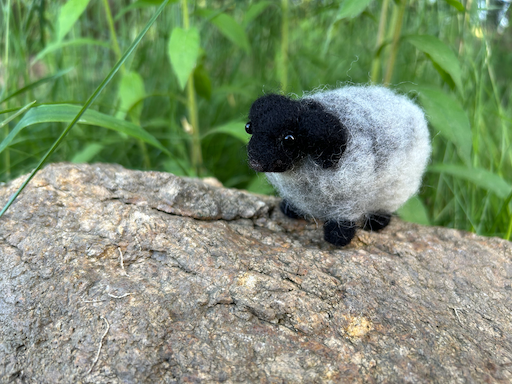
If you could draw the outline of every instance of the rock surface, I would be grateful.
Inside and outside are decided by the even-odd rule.
[[[0,382],[107,383],[255,382],[260,383],[382,382],[441,383],[512,382],[512,243],[494,238],[485,238],[459,231],[404,223],[397,218],[381,233],[359,232],[350,246],[340,249],[323,242],[321,225],[285,218],[276,207],[277,199],[211,186],[201,181],[161,173],[131,171],[115,165],[52,164],[38,174],[0,222]],[[1,207],[23,181],[22,177],[0,188]]]

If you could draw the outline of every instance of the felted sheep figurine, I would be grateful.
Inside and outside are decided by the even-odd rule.
[[[428,127],[422,110],[407,98],[380,86],[350,86],[323,92],[314,93],[297,100],[274,94],[265,95],[253,103],[245,129],[252,136],[248,145],[248,155],[249,165],[258,172],[265,172],[270,183],[276,188],[283,199],[280,208],[289,218],[308,217],[324,220],[324,237],[326,241],[339,246],[348,245],[352,239],[358,226],[368,230],[380,230],[389,224],[392,214],[417,192],[431,151]]]

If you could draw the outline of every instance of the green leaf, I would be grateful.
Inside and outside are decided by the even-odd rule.
[[[39,52],[33,60],[32,64],[40,60],[49,53],[61,49],[65,47],[71,46],[92,45],[101,46],[108,49],[111,49],[111,44],[102,41],[86,38],[79,38],[71,40],[64,41],[60,41],[48,44],[43,50]]]
[[[262,13],[266,8],[272,4],[272,2],[268,1],[258,1],[260,2],[255,2],[251,4],[245,13],[243,23],[242,25],[245,27],[248,25]]]
[[[372,0],[344,0],[340,7],[337,15],[336,20],[341,20],[347,18],[351,19],[360,15],[366,8]]]
[[[70,30],[85,10],[90,0],[69,0],[60,8],[60,12],[57,21],[57,36],[56,41],[61,41],[64,37]]]
[[[448,4],[456,9],[460,12],[464,12],[465,10],[465,9],[464,5],[459,2],[460,1],[454,0],[445,0],[447,4]]]
[[[442,68],[435,62],[431,61],[433,66],[439,74],[445,83],[453,90],[457,87],[451,76]],[[427,54],[426,56],[430,58]]]
[[[221,13],[214,17],[210,20],[220,31],[223,35],[236,45],[244,50],[248,55],[251,50],[249,41],[244,29],[230,16],[224,13]]]
[[[0,153],[5,149],[19,132],[26,127],[34,124],[43,123],[62,122],[67,123],[71,122],[81,109],[79,106],[63,104],[58,104],[54,105],[42,105],[31,109],[18,123],[5,139],[0,144]],[[89,125],[93,125],[102,127],[123,133],[152,145],[169,155],[170,153],[158,140],[142,128],[130,122],[123,120],[92,110],[87,110],[78,121],[78,123]]]
[[[436,164],[428,167],[428,171],[436,173],[445,173],[460,179],[468,181],[479,187],[480,187],[495,194],[500,198],[505,199],[512,191],[512,185],[498,175],[490,171],[480,168],[476,168],[453,164]]]
[[[406,37],[406,40],[412,44],[421,51],[427,54],[432,61],[436,63],[451,76],[453,80],[459,89],[462,90],[461,70],[459,60],[449,47],[436,37],[431,35],[412,35]]]
[[[188,79],[195,67],[200,53],[200,40],[199,31],[194,27],[187,30],[177,27],[175,27],[172,31],[168,46],[168,52],[173,70],[177,77],[181,89],[184,89]]]
[[[71,160],[71,162],[76,163],[85,163],[91,161],[97,154],[103,150],[105,146],[101,144],[97,143],[90,143],[85,146],[85,148],[80,151],[76,154],[74,156]]]
[[[194,84],[195,90],[199,96],[204,97],[207,101],[211,99],[212,88],[210,79],[206,71],[203,66],[204,65],[200,65],[195,68],[194,73]]]
[[[146,94],[143,79],[137,72],[131,71],[126,71],[123,75],[120,82],[118,93],[118,100],[120,101],[119,110],[116,114],[116,118],[124,120],[127,112],[131,110],[134,106],[137,103],[144,98]],[[139,103],[131,112],[131,117],[136,122],[140,119],[140,115],[142,111],[142,103]]]
[[[464,110],[457,100],[452,96],[436,88],[423,86],[424,87],[417,87],[421,103],[432,126],[437,130],[447,139],[454,144],[461,158],[466,164],[470,164],[470,157],[472,146],[472,134],[469,120]]]
[[[245,121],[233,121],[228,123],[212,129],[207,132],[203,137],[213,134],[224,133],[232,136],[240,140],[245,143],[248,143],[250,139],[250,135],[246,133],[244,128],[246,123]]]
[[[399,216],[405,221],[425,225],[430,225],[430,221],[428,217],[427,211],[423,203],[417,196],[414,196],[408,200],[398,211]]]

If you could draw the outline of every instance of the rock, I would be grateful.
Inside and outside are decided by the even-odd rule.
[[[115,165],[52,164],[38,174],[0,221],[0,382],[110,383],[255,382],[262,383],[413,382],[512,382],[512,243],[445,228],[423,227],[395,219],[382,233],[360,232],[347,248],[337,248],[322,241],[322,226],[284,217],[277,207],[278,199],[213,186],[199,180],[183,178],[164,173],[131,171]],[[20,178],[0,188],[0,206],[4,204],[25,178]]]

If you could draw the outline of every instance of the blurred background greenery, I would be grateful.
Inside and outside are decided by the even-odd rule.
[[[260,193],[274,193],[263,177],[248,168],[245,149],[248,136],[243,129],[251,103],[264,93],[277,92],[301,96],[304,91],[353,83],[384,84],[417,100],[428,116],[433,140],[433,155],[421,192],[398,212],[405,220],[457,228],[510,239],[512,230],[512,81],[512,35],[508,23],[510,1],[484,0],[284,0],[274,1],[170,0],[155,23],[112,80],[52,155],[49,161],[112,162],[134,169],[166,171],[185,176],[216,176],[225,186],[246,189]],[[162,0],[67,0],[1,0],[0,27],[0,181],[7,181],[34,168],[155,13]]]

